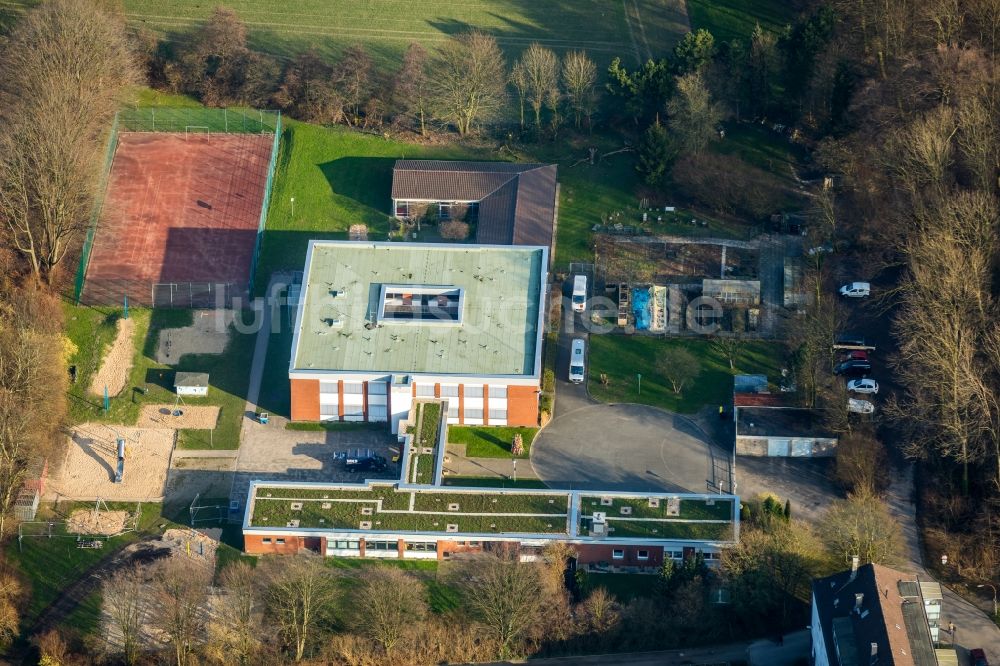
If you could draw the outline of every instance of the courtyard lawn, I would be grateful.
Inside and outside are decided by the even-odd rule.
[[[525,427],[485,426],[448,426],[448,443],[453,444],[466,445],[466,457],[501,458],[511,457],[511,447],[515,434],[521,434],[524,446],[524,453],[517,458],[528,458],[530,453],[530,447],[539,428]]]
[[[732,378],[734,374],[764,374],[776,381],[786,357],[784,346],[779,343],[759,341],[747,341],[737,357],[734,370],[730,370],[728,361],[707,339],[609,335],[595,335],[590,338],[589,363],[589,392],[595,399],[610,403],[638,403],[651,405],[682,413],[693,413],[706,406],[728,405],[732,396]],[[658,355],[670,347],[682,347],[693,353],[701,361],[701,371],[698,377],[687,385],[680,394],[675,394],[670,385],[655,371],[655,362]],[[608,386],[603,386],[599,378],[603,372],[608,376]],[[637,378],[642,373],[640,394]]]
[[[744,44],[749,44],[751,33],[758,22],[762,28],[776,33],[794,20],[795,16],[789,2],[782,0],[686,0],[687,8],[692,30],[705,29],[712,33],[717,44],[739,38]]]
[[[625,603],[636,598],[648,598],[660,593],[657,584],[658,576],[647,574],[631,574],[623,573],[605,574],[588,572],[581,570],[580,583],[580,592],[582,597],[586,597],[596,589],[602,587],[616,597],[620,603]]]
[[[118,396],[111,396],[109,412],[104,413],[102,397],[88,394],[91,380],[115,338],[117,320],[122,314],[121,309],[66,305],[65,310],[66,334],[79,349],[68,362],[77,366],[77,381],[69,388],[69,413],[72,423],[92,422],[129,425],[136,423],[142,404],[173,404],[176,399],[172,382],[175,371],[194,371],[210,373],[209,395],[204,398],[186,397],[184,405],[216,405],[220,407],[219,419],[214,432],[203,430],[180,430],[177,445],[182,448],[236,449],[239,444],[239,432],[244,409],[255,335],[238,333],[231,326],[229,342],[223,354],[187,354],[172,365],[158,363],[155,358],[159,332],[164,329],[188,326],[193,322],[193,310],[129,309],[135,327],[133,364],[126,386]]]

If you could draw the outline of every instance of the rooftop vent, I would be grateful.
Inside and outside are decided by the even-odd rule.
[[[860,611],[863,603],[864,597],[864,593],[855,593],[855,610]]]

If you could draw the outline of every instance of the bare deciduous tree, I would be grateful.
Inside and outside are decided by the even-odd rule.
[[[373,64],[366,50],[360,44],[349,47],[344,53],[334,70],[333,75],[336,86],[345,101],[348,110],[347,121],[349,125],[357,125],[360,120],[360,111],[366,98],[370,93]]]
[[[697,72],[693,72],[677,79],[677,92],[667,105],[669,120],[668,125],[675,135],[682,152],[698,156],[716,136],[716,129],[724,115],[721,107],[714,102],[701,74]]]
[[[397,118],[408,118],[417,120],[421,135],[426,135],[426,117],[428,106],[427,52],[419,43],[411,43],[403,57],[402,63],[393,81],[391,96]]]
[[[262,561],[257,570],[266,585],[265,597],[268,613],[287,642],[291,645],[295,661],[301,661],[309,644],[317,638],[316,634],[323,621],[329,617],[333,609],[337,593],[335,576],[325,565],[322,557],[304,553],[294,556],[270,557]]]
[[[191,560],[184,560],[178,557],[172,557],[157,563],[152,570],[152,602],[157,611],[150,619],[166,636],[172,645],[176,666],[188,665],[195,641],[201,636],[205,624],[208,587],[212,578],[212,570]]]
[[[611,632],[621,622],[621,607],[616,598],[603,587],[598,587],[590,593],[583,603],[583,608],[589,631],[599,634],[605,634]]]
[[[544,602],[543,595],[539,594],[541,579],[540,567],[536,564],[519,562],[518,550],[510,545],[454,564],[453,577],[462,590],[467,607],[481,620],[498,647],[500,658],[508,658],[517,652],[519,642],[527,632],[537,621]]]
[[[523,62],[518,61],[514,63],[509,76],[509,79],[516,92],[519,106],[519,118],[520,126],[523,130],[525,123],[525,107],[528,88],[528,76]]]
[[[597,76],[595,63],[588,57],[585,51],[570,51],[563,59],[561,78],[567,101],[574,114],[575,125],[579,130],[584,117],[589,127],[597,102],[597,93],[596,84]]]
[[[507,79],[502,52],[493,37],[477,31],[473,31],[450,38],[437,51],[430,65],[430,89],[437,117],[445,122],[454,123],[460,134],[464,136],[470,132],[477,123],[493,118],[503,107]]]
[[[145,609],[149,601],[147,593],[148,589],[145,572],[139,567],[131,567],[117,571],[104,584],[104,605],[111,619],[111,623],[120,636],[124,662],[128,665],[135,663],[139,655],[140,647],[141,628],[144,621]]]
[[[381,647],[387,655],[392,654],[399,643],[405,639],[427,615],[428,609],[422,584],[404,571],[393,567],[378,566],[366,569],[359,576],[352,597],[353,620],[357,629]]]
[[[259,598],[260,594],[255,569],[245,562],[234,562],[223,570],[220,580],[222,593],[218,598],[213,619],[208,625],[209,645],[218,654],[221,663],[253,664],[263,644],[262,607]]]
[[[26,258],[35,276],[52,282],[54,269],[72,251],[86,226],[93,201],[104,134],[125,89],[138,79],[122,21],[102,12],[85,0],[52,0],[32,9],[16,24],[0,53],[0,123],[5,127],[0,142],[0,218],[5,240]]]
[[[534,114],[536,130],[541,132],[541,113],[543,106],[547,106],[551,97],[558,97],[559,87],[559,60],[553,51],[543,47],[536,43],[532,43],[524,52],[519,62],[525,81],[525,97]]]
[[[820,535],[833,555],[840,561],[848,561],[853,556],[858,556],[863,563],[892,564],[900,558],[901,534],[899,525],[890,514],[884,502],[874,494],[862,491],[851,495],[845,500],[837,500],[828,509],[820,526]]]
[[[671,386],[675,394],[680,394],[686,385],[693,380],[700,374],[701,366],[697,358],[690,352],[680,347],[670,347],[661,352],[655,362],[655,367],[657,371]]]

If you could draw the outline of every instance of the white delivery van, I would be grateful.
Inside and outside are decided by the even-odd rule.
[[[569,372],[569,381],[573,383],[581,383],[584,381],[585,369],[585,339],[574,339],[572,342]]]
[[[584,312],[586,304],[587,294],[587,277],[584,275],[576,275],[574,278],[572,298],[572,306],[574,311],[580,312]]]

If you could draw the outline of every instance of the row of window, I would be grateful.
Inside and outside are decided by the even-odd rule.
[[[482,409],[464,408],[464,419],[478,420],[483,418],[484,410]],[[490,409],[488,411],[490,420],[506,420],[507,416],[507,409]],[[449,403],[448,417],[452,419],[459,419],[459,406],[453,403]]]
[[[361,395],[364,391],[364,386],[362,382],[343,382],[343,391],[344,395]],[[385,381],[373,381],[368,383],[368,395],[386,395],[388,387]],[[484,390],[482,385],[472,385],[466,384],[464,390],[464,396],[470,398],[484,398]],[[417,384],[417,397],[435,397],[435,384]],[[441,384],[440,389],[440,397],[458,397],[459,385]],[[490,398],[507,399],[507,386],[489,386],[488,394]],[[320,382],[320,392],[329,394],[334,393],[339,393],[339,386],[337,382]]]
[[[684,555],[683,551],[668,551],[664,550],[664,557],[674,559],[684,559]],[[649,550],[640,549],[637,553],[637,560],[649,560]],[[624,549],[613,549],[612,556],[613,559],[625,559]],[[705,560],[716,560],[720,557],[718,553],[710,552],[702,554]]]
[[[475,385],[465,384],[463,393],[465,397],[472,398],[480,398],[484,397],[483,385]],[[416,391],[417,397],[435,397],[435,388],[434,384],[426,384],[418,383]],[[442,384],[440,387],[440,397],[458,397],[459,393],[459,385]],[[507,386],[489,386],[488,394],[489,398],[503,399],[507,398]]]
[[[272,543],[272,538],[268,537],[265,537],[261,539],[263,544],[271,544],[273,543],[277,545],[284,545],[287,541],[283,538],[275,538]]]

